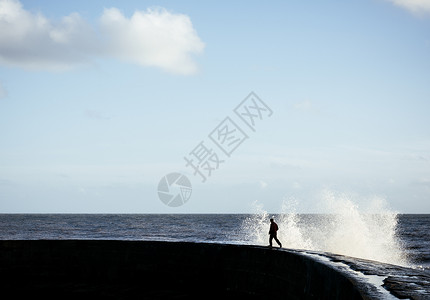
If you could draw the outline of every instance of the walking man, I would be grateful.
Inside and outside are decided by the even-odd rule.
[[[272,217],[270,220],[271,224],[270,225],[269,236],[270,234],[269,241],[269,246],[271,249],[272,245],[272,241],[274,238],[276,242],[282,249],[282,245],[281,242],[277,239],[277,235],[278,227],[276,223],[274,221]]]

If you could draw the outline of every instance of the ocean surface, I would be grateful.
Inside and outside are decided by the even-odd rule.
[[[0,214],[0,239],[109,239],[132,240],[179,241],[226,243],[262,245],[268,245],[269,218],[274,217],[279,227],[278,237],[286,248],[304,249],[334,253],[422,269],[430,272],[430,215],[377,214],[352,216],[312,214],[290,214],[274,215],[266,213],[258,214]]]

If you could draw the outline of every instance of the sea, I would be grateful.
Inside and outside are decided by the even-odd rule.
[[[79,239],[124,240],[179,241],[211,243],[223,243],[268,246],[269,219],[273,217],[279,226],[278,237],[284,248],[299,249],[334,253],[371,260],[420,269],[430,273],[430,214],[398,214],[394,213],[376,214],[354,214],[350,215],[334,214],[298,214],[294,213],[276,214],[263,212],[254,214],[0,214],[0,240]]]

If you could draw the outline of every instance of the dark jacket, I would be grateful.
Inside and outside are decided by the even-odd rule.
[[[276,223],[274,222],[272,223],[271,223],[270,227],[269,234],[276,234],[277,230],[278,232],[278,227]]]

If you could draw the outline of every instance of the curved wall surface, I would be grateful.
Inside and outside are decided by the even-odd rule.
[[[276,297],[276,299],[369,299],[363,288],[348,275],[316,259],[297,252],[281,249],[272,249],[256,246],[176,242],[93,240],[26,240],[24,241],[0,241],[0,279],[3,289],[3,293],[19,297],[26,296],[52,298],[91,296],[99,298],[131,298],[138,297],[144,299],[181,299],[219,297],[232,299],[237,297],[258,298]]]

